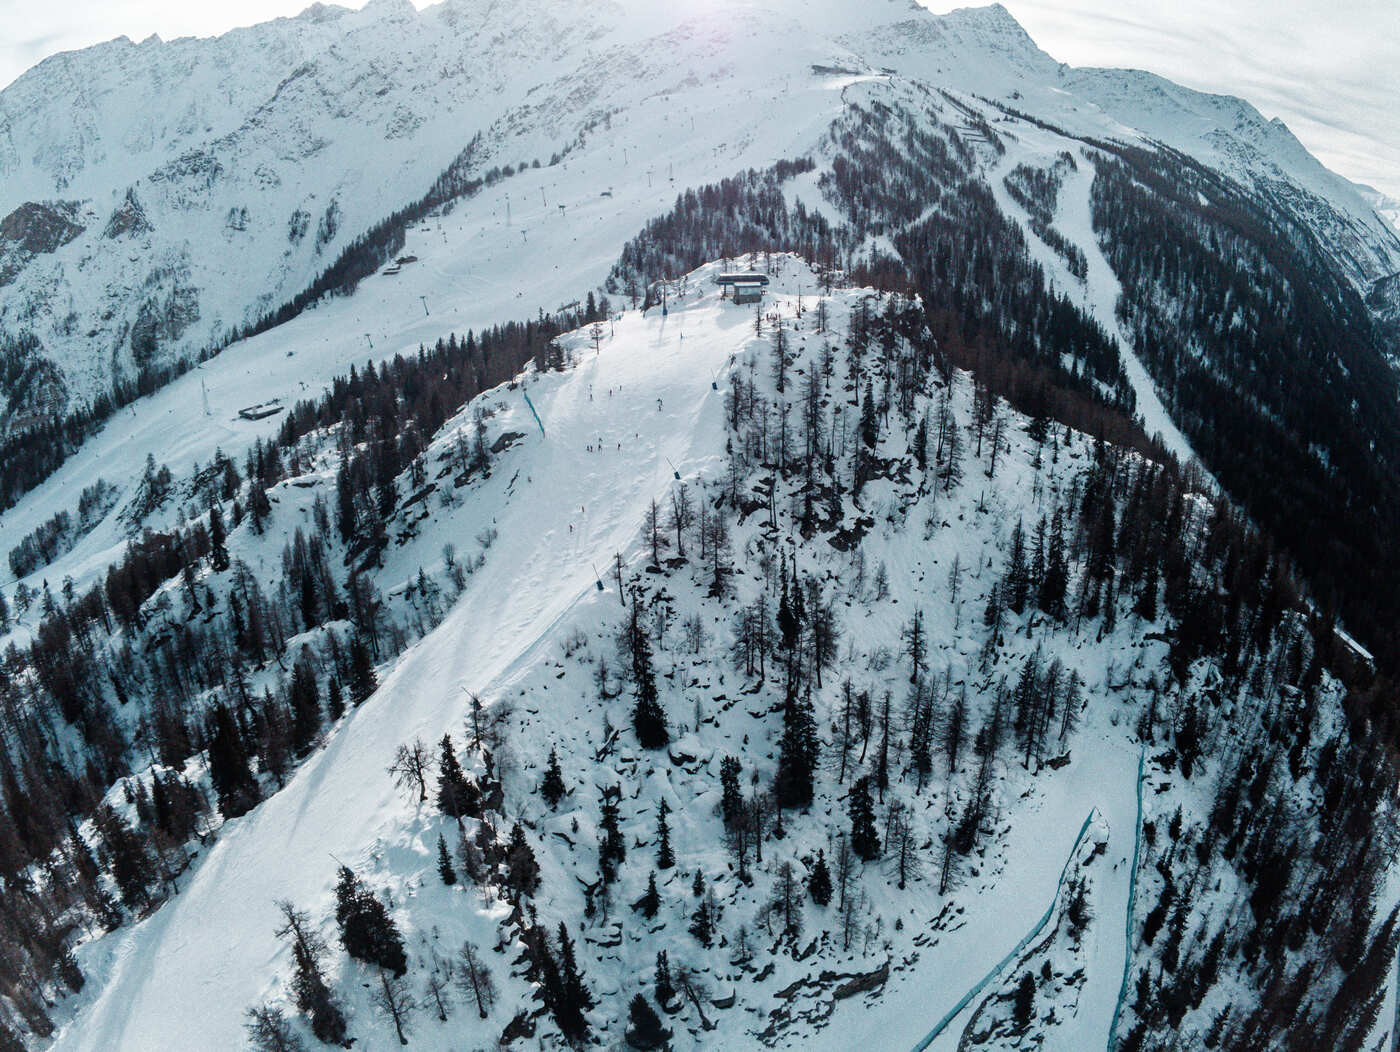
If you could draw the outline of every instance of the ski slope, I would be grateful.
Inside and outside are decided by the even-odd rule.
[[[1129,381],[1136,396],[1136,411],[1148,436],[1156,435],[1184,466],[1197,458],[1188,441],[1171,419],[1143,363],[1118,321],[1117,308],[1122,286],[1099,245],[1092,223],[1091,193],[1095,174],[1095,153],[1081,147],[1079,143],[1033,125],[1019,121],[998,131],[1012,141],[1004,159],[989,173],[989,185],[1001,211],[1020,225],[1032,258],[1041,265],[1053,286],[1066,295],[1086,314],[1098,321],[1116,342]],[[1040,239],[1031,226],[1029,214],[1006,190],[1004,179],[1018,164],[1050,168],[1061,151],[1071,151],[1077,159],[1077,167],[1064,175],[1054,219],[1056,229],[1084,252],[1087,274],[1083,281],[1071,272],[1062,256]]]
[[[277,399],[284,405],[318,397],[334,378],[367,361],[408,355],[446,335],[536,316],[579,299],[604,281],[621,248],[651,217],[668,209],[680,190],[767,161],[770,155],[797,156],[810,150],[843,105],[843,88],[810,73],[779,99],[772,87],[769,106],[741,109],[736,103],[754,90],[750,82],[723,83],[665,106],[644,107],[613,119],[612,135],[595,138],[559,166],[528,169],[460,203],[450,214],[412,229],[402,254],[419,257],[395,275],[378,274],[361,283],[353,296],[330,299],[281,327],[237,343],[173,383],[118,413],[49,479],[0,516],[0,556],[60,509],[74,510],[81,491],[101,478],[119,487],[122,496],[105,521],[67,553],[25,578],[32,589],[70,577],[80,589],[99,578],[127,541],[116,515],[133,493],[148,454],[182,476],[195,463],[208,464],[217,449],[239,462],[255,438],[276,434],[281,415],[254,422],[238,418],[238,408]],[[744,113],[740,126],[714,124],[714,110]],[[155,529],[175,521],[177,510],[171,506],[148,523]],[[0,561],[0,580],[8,592],[16,582],[7,565]],[[676,135],[698,115],[696,134]],[[203,412],[205,392],[212,415]]]
[[[708,382],[752,334],[752,312],[720,303],[714,290],[693,306],[659,317],[628,313],[596,354],[588,347],[574,370],[532,378],[528,387],[550,437],[542,439],[517,392],[501,427],[526,433],[510,466],[502,465],[456,525],[464,538],[493,525],[500,537],[443,625],[403,656],[376,694],[341,724],[282,789],[245,817],[227,823],[186,887],[151,918],[104,941],[83,966],[106,975],[96,999],[58,1036],[53,1048],[107,1052],[164,1048],[229,1048],[238,1043],[244,1008],[268,993],[271,960],[277,952],[275,899],[289,898],[320,918],[330,907],[336,857],[358,869],[376,846],[395,840],[409,813],[385,772],[399,743],[418,735],[433,743],[446,732],[460,733],[467,689],[489,700],[503,695],[553,644],[550,634],[581,602],[616,603],[615,595],[597,596],[593,567],[632,550],[648,501],[667,492],[673,471],[718,473],[723,452],[722,395]],[[176,1005],[200,1005],[198,1012],[171,1010]]]

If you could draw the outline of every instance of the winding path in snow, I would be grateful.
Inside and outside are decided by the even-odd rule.
[[[1067,856],[1053,895],[1044,913],[1037,922],[998,963],[961,998],[935,1025],[923,1039],[914,1046],[911,1052],[924,1052],[941,1033],[966,1009],[982,990],[1000,975],[1005,969],[1046,926],[1053,916],[1070,867],[1076,856],[1097,811],[1091,810],[1084,820]]]
[[[1122,1007],[1127,992],[1130,975],[1134,909],[1141,844],[1142,818],[1142,789],[1146,747],[1144,742],[1139,759],[1136,792],[1137,814],[1134,837],[1134,847],[1129,876],[1129,891],[1125,922],[1125,954],[1122,980],[1109,1031],[1107,1043],[1108,1052],[1114,1052],[1117,1046],[1117,1030]]]

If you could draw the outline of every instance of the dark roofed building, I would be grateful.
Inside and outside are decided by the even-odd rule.
[[[735,303],[740,304],[758,302],[769,283],[769,278],[761,274],[750,272],[722,273],[714,279],[721,287],[722,297],[731,293]]]

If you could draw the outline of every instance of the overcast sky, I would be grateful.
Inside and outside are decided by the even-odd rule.
[[[1268,117],[1279,116],[1328,167],[1400,198],[1400,0],[1002,0],[1041,47],[1057,59],[1075,64],[1145,68],[1193,88],[1243,96]],[[208,35],[302,9],[306,0],[0,0],[0,85],[5,85],[44,56],[123,35],[139,40],[154,32],[167,39],[185,35]],[[936,11],[964,5],[946,0],[921,0]]]

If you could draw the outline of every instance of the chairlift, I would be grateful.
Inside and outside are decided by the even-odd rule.
[[[597,569],[596,564],[589,563],[594,570],[595,574],[597,592],[605,592],[604,585],[600,574]]]
[[[681,480],[681,476],[678,470],[676,470],[674,465],[668,458],[664,458],[672,469],[674,478],[677,482]]]

